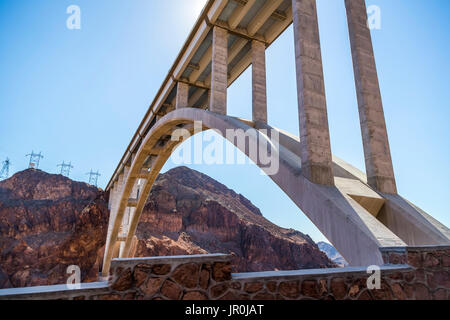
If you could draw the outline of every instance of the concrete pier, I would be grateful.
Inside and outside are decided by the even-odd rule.
[[[219,27],[214,27],[213,32],[212,68],[211,75],[211,90],[210,111],[217,113],[227,115],[227,98],[228,76],[227,67],[228,69],[228,33],[226,30]]]
[[[267,104],[266,81],[266,59],[265,52],[266,48],[264,43],[254,40],[252,43],[251,54],[252,52],[252,107],[253,121],[259,121],[267,123]]]
[[[298,99],[302,169],[302,174],[312,182],[327,185],[334,185],[334,180],[332,170],[332,158],[325,91],[317,13],[316,0],[292,0],[293,12],[294,32],[297,74]]]
[[[391,194],[396,194],[397,190],[392,161],[380,90],[370,30],[367,23],[368,19],[366,6],[364,0],[345,0],[353,61],[358,103],[365,158],[367,176],[369,185],[380,192]]]

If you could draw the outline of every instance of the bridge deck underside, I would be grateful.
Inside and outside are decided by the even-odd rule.
[[[208,108],[211,77],[212,49],[212,30],[215,25],[228,30],[228,87],[251,65],[251,44],[252,40],[262,41],[268,48],[292,23],[292,9],[291,0],[209,0],[186,42],[155,97],[110,180],[107,186],[108,191],[124,170],[124,166],[130,162],[131,155],[136,152],[144,137],[155,124],[158,118],[174,110],[175,105],[177,82],[181,81],[189,84],[189,107],[204,109]]]

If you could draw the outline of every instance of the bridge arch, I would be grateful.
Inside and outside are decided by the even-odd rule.
[[[336,186],[328,186],[312,183],[301,174],[301,162],[299,154],[299,141],[295,137],[262,123],[257,123],[198,109],[182,108],[171,112],[159,120],[148,133],[138,149],[111,190],[110,199],[111,212],[103,266],[103,275],[107,277],[111,260],[116,257],[129,257],[134,236],[144,207],[152,187],[159,173],[176,148],[184,140],[172,140],[171,136],[176,129],[184,129],[193,134],[195,129],[195,123],[201,123],[200,131],[213,129],[227,139],[226,130],[242,130],[251,132],[245,145],[240,144],[237,140],[230,141],[264,171],[282,189],[344,256],[352,265],[382,264],[382,258],[379,249],[383,247],[405,246],[404,242],[380,222],[375,217],[384,202],[383,198],[378,195],[363,182],[364,174],[338,159],[333,163]],[[279,170],[275,172],[268,172],[268,168],[261,163],[257,153],[251,152],[250,143],[260,148],[268,148],[268,152],[279,157]],[[275,145],[266,134],[267,129],[278,136],[278,141]],[[144,184],[138,185],[139,179]],[[129,216],[125,213],[129,209]]]
[[[279,171],[269,172],[247,146],[230,141],[267,173],[272,180],[281,188],[331,242],[351,265],[384,264],[380,249],[387,247],[404,247],[408,245],[427,245],[450,244],[450,230],[398,194],[391,156],[370,31],[367,27],[367,12],[364,0],[345,0],[346,9],[366,166],[365,174],[332,155],[330,139],[316,0],[268,0],[248,1],[239,5],[229,0],[209,0],[143,119],[106,189],[110,192],[110,219],[103,268],[103,276],[108,276],[111,259],[116,256],[125,257],[129,256],[133,236],[147,197],[158,174],[173,151],[183,141],[172,141],[171,135],[176,127],[194,131],[194,121],[202,121],[201,130],[214,129],[224,135],[227,129],[257,129],[249,136],[250,142],[279,156]],[[301,139],[267,125],[267,92],[265,50],[293,23],[296,60],[296,72],[300,135]],[[227,88],[252,64],[252,122],[227,116]],[[273,143],[263,131],[269,129],[279,136],[279,142]],[[209,111],[199,110],[206,107]]]

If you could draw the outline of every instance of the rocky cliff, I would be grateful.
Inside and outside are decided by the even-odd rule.
[[[66,268],[70,265],[77,265],[81,268],[84,280],[93,280],[97,277],[100,261],[100,252],[105,240],[108,220],[107,196],[103,191],[83,183],[76,182],[59,175],[53,175],[37,170],[31,169],[16,174],[10,179],[0,182],[0,287],[20,287],[64,283],[67,277]]]
[[[179,167],[159,176],[145,207],[137,233],[139,241],[136,256],[156,256],[220,252],[233,254],[233,269],[237,272],[309,268],[321,268],[335,266],[308,236],[294,230],[283,229],[269,222],[250,201],[207,176],[184,167]],[[0,287],[17,287],[65,283],[66,269],[69,265],[78,265],[82,269],[82,281],[95,281],[101,265],[108,220],[107,199],[109,195],[97,188],[61,176],[30,169],[19,173],[7,180],[0,182]]]
[[[260,211],[250,201],[209,177],[196,171],[181,166],[159,177],[151,193],[137,232],[140,240],[137,255],[142,256],[206,253],[231,253],[235,255],[233,262],[234,270],[243,272],[272,270],[329,267],[334,265],[309,237],[295,230],[280,228],[263,217]]]

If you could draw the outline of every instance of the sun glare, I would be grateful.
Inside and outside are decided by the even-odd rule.
[[[198,15],[200,15],[201,12],[207,2],[207,0],[193,0],[189,1],[192,2],[192,12]]]
[[[195,19],[199,16],[207,1],[208,0],[190,0],[188,1],[183,1],[183,7],[182,5],[184,15],[188,15],[194,17]]]

